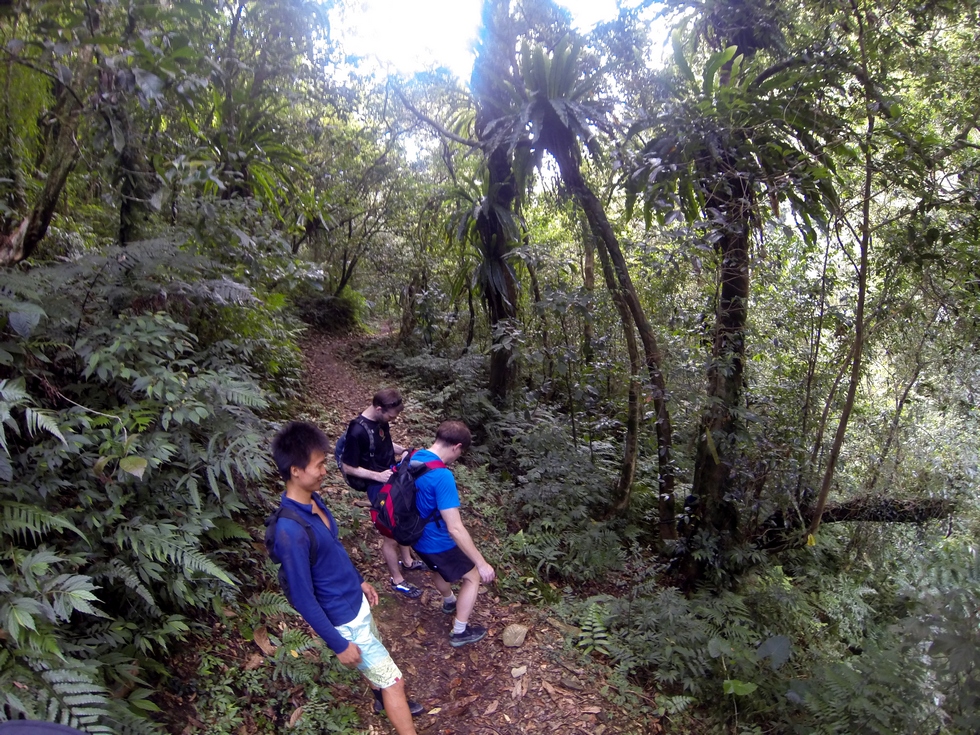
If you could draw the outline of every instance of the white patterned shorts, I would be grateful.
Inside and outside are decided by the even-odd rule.
[[[357,668],[373,686],[384,689],[394,685],[403,675],[382,643],[366,597],[362,597],[362,604],[356,617],[347,624],[335,627],[342,637],[358,646],[361,653],[361,660]]]

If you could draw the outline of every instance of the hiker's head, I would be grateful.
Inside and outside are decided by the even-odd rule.
[[[289,481],[292,475],[291,468],[306,469],[314,452],[328,454],[330,447],[329,441],[320,429],[310,423],[293,421],[287,424],[275,437],[272,443],[273,458],[280,475],[284,481]]]
[[[372,404],[377,410],[381,416],[382,421],[388,422],[397,417],[404,407],[403,400],[399,392],[395,389],[383,389],[375,394],[373,398]]]
[[[458,447],[458,454],[462,454],[472,443],[472,436],[470,430],[462,421],[450,420],[441,423],[438,428],[436,434],[436,444],[449,448]]]

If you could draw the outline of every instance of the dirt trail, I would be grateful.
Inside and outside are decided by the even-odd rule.
[[[424,705],[427,713],[415,719],[419,733],[498,735],[526,733],[582,733],[590,735],[663,731],[655,722],[644,728],[598,695],[604,683],[574,655],[563,655],[564,639],[560,621],[550,620],[533,606],[501,600],[494,586],[482,589],[472,620],[488,627],[490,635],[481,642],[456,649],[447,643],[451,618],[440,613],[441,598],[430,581],[428,572],[408,572],[407,577],[426,592],[419,600],[411,601],[391,591],[380,551],[380,538],[370,525],[366,503],[356,503],[365,520],[345,542],[356,566],[382,596],[374,614],[385,642],[405,676],[410,696]],[[334,440],[350,419],[366,406],[377,388],[392,386],[384,378],[352,365],[349,358],[357,347],[348,341],[312,335],[304,346],[310,392],[322,405],[323,427]],[[427,446],[434,426],[414,430],[426,435],[412,436],[411,423],[398,421],[391,429],[396,442],[409,446]],[[361,711],[370,733],[394,733],[386,719],[372,714],[366,687]],[[530,628],[523,645],[516,648],[503,647],[502,632],[512,622]],[[460,487],[464,518],[479,547],[485,528],[466,506],[466,487]],[[344,485],[332,485],[329,477],[325,492],[327,503],[351,501]],[[488,558],[500,575],[508,573],[496,560]]]

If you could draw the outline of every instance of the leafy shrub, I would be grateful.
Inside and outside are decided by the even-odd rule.
[[[227,544],[252,538],[235,520],[255,484],[270,474],[265,443],[268,428],[259,413],[269,407],[270,397],[257,383],[255,374],[272,366],[265,358],[247,364],[241,359],[268,321],[257,314],[247,287],[230,282],[219,267],[162,242],[10,275],[0,295],[0,428],[0,592],[0,627],[8,633],[0,650],[1,712],[64,721],[92,732],[155,731],[142,716],[156,709],[144,684],[145,672],[159,666],[154,660],[189,632],[191,610],[220,609],[235,593],[237,581],[221,560]],[[209,338],[222,331],[213,322],[228,318],[227,330],[253,325],[255,332],[242,335],[242,352]],[[190,325],[201,325],[200,314],[210,314],[211,330],[202,329],[203,340]],[[287,360],[277,367],[284,378],[294,377],[295,364]],[[284,332],[280,346],[295,353],[290,333]]]
[[[563,429],[547,420],[533,425],[519,426],[507,424],[510,440],[509,453],[519,471],[513,502],[521,508],[523,526],[511,539],[513,547],[533,564],[536,570],[547,578],[555,576],[581,581],[601,579],[611,571],[621,569],[626,555],[624,538],[612,524],[594,518],[608,507],[611,478],[591,461],[588,452],[575,450]]]
[[[975,550],[953,545],[912,561],[903,571],[907,581],[899,595],[907,600],[907,614],[899,620],[877,621],[843,659],[826,658],[819,661],[807,678],[793,683],[789,698],[806,711],[816,733],[850,732],[863,734],[936,732],[975,733],[980,723],[976,713],[980,685],[978,661],[978,604],[980,600],[980,581]]]
[[[335,334],[345,334],[357,331],[360,327],[361,304],[352,291],[346,289],[339,297],[325,294],[309,295],[305,293],[293,294],[293,300],[296,309],[303,321],[326,333]]]

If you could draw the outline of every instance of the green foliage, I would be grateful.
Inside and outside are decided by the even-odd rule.
[[[605,615],[605,611],[598,601],[591,601],[585,609],[579,624],[581,632],[575,644],[587,654],[594,651],[606,655],[610,654],[607,648],[609,638]]]
[[[339,665],[334,655],[320,641],[293,627],[286,627],[280,636],[269,636],[276,649],[275,654],[255,665],[242,666],[235,658],[239,640],[232,630],[219,627],[205,646],[202,640],[193,680],[173,683],[178,690],[188,687],[196,694],[192,699],[197,719],[204,725],[202,731],[214,735],[231,735],[247,725],[259,732],[280,732],[288,726],[290,730],[310,734],[328,732],[351,735],[362,730],[355,708],[337,701],[335,690],[340,687],[357,686],[358,675]],[[257,622],[282,621],[281,614],[262,612],[261,599],[274,593],[262,592],[255,606],[251,603],[244,606],[241,613]],[[289,610],[290,624],[296,614]]]
[[[250,349],[263,339],[246,326],[275,323],[275,312],[260,312],[248,288],[227,279],[220,267],[160,241],[107,257],[90,256],[69,264],[46,266],[9,279],[2,307],[7,376],[0,383],[4,485],[0,486],[0,628],[6,631],[0,677],[27,685],[9,687],[8,712],[68,721],[90,732],[154,731],[144,716],[155,709],[145,687],[129,687],[125,699],[107,696],[117,686],[141,683],[143,673],[190,629],[183,613],[222,605],[239,584],[218,552],[251,537],[233,517],[244,509],[252,487],[269,473],[264,442],[267,429],[257,412],[269,407],[269,395],[257,384],[255,375],[291,374],[294,360],[275,367]],[[238,350],[217,336],[237,332]],[[278,347],[296,350],[287,331]]]
[[[308,291],[293,294],[293,300],[297,311],[304,322],[328,334],[346,334],[357,331],[360,327],[363,310],[363,299],[356,298],[356,294],[348,289],[339,296],[312,293]]]
[[[497,429],[506,431],[510,437],[505,456],[512,459],[518,475],[513,500],[521,509],[524,519],[523,528],[510,539],[511,547],[533,564],[537,572],[546,578],[560,577],[572,580],[595,580],[622,568],[625,557],[624,543],[614,524],[594,519],[608,507],[609,475],[593,464],[587,452],[577,451],[569,446],[567,434],[555,425],[544,422],[533,424],[508,421],[497,425]]]

